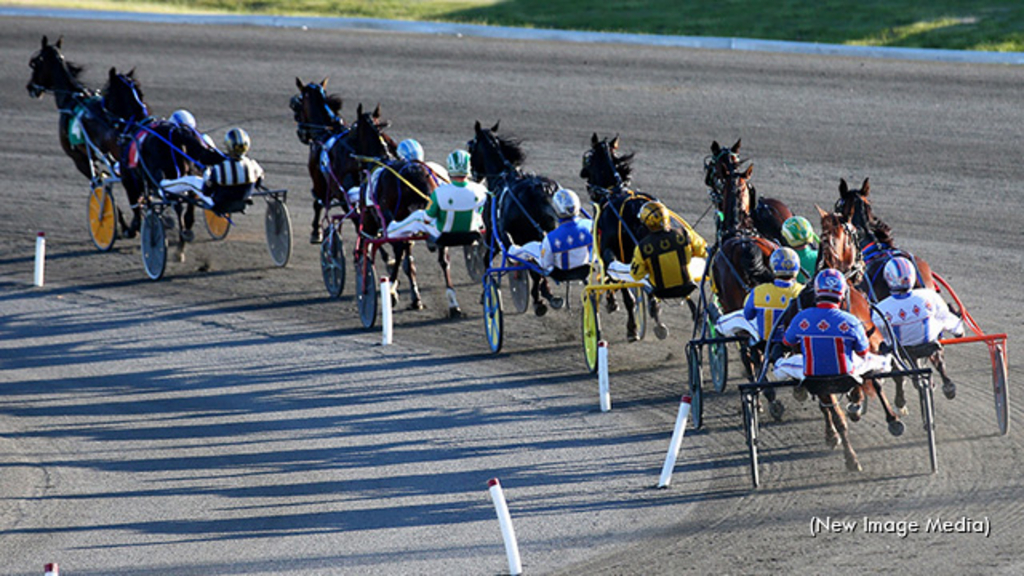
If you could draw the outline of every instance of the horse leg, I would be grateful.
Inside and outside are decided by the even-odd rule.
[[[660,320],[661,304],[659,299],[653,296],[649,299],[649,305],[650,315],[655,324],[654,329],[654,333],[659,340],[663,340],[667,338],[669,333],[668,327]]]
[[[396,309],[398,302],[399,270],[399,266],[405,256],[406,248],[404,243],[394,244],[395,256],[394,260],[388,260],[387,255],[381,248],[380,252],[382,255],[391,285],[390,293],[392,309]]]
[[[184,211],[180,203],[175,203],[174,208],[177,219],[179,232],[178,237],[178,241],[176,249],[176,255],[178,262],[182,263],[186,261],[185,248],[187,240],[185,232],[183,213]]]
[[[847,407],[847,414],[850,420],[856,422],[860,420],[862,415],[866,412],[866,408],[867,397],[862,387],[858,386],[847,393],[847,397],[850,402]]]
[[[188,204],[184,211],[182,234],[184,238],[187,242],[193,242],[195,235],[193,229],[195,218],[195,205],[191,204]]]
[[[448,314],[449,318],[462,318],[464,315],[459,306],[456,297],[456,292],[453,286],[450,275],[450,258],[448,249],[443,247],[438,251],[438,261],[444,275],[446,286],[446,294],[448,301],[449,309]]]
[[[608,290],[605,295],[606,299],[606,312],[611,313],[616,312],[619,308],[618,302],[615,297],[615,290]]]
[[[310,238],[310,244],[320,244],[323,240],[322,230],[320,226],[320,221],[323,205],[320,199],[327,196],[325,195],[319,195],[315,187],[310,189],[313,196],[313,216],[311,225],[312,227]]]
[[[138,234],[141,222],[141,208],[139,204],[141,192],[130,185],[126,185],[125,189],[132,215],[132,219],[130,224],[126,226],[122,216],[122,236],[127,239],[132,239]]]
[[[955,398],[956,392],[956,385],[949,377],[946,371],[946,367],[944,357],[944,351],[940,349],[930,356],[930,361],[935,367],[943,381],[942,391],[946,398],[951,400]]]
[[[410,287],[411,302],[407,309],[412,310],[421,310],[425,307],[422,301],[417,281],[417,273],[411,244],[406,244],[405,247],[406,254],[405,258],[401,260],[405,274],[409,281]],[[399,260],[396,257],[396,265]]]
[[[819,407],[824,416],[825,426],[825,435],[826,443],[833,451],[843,443],[839,436],[832,418],[830,410],[835,404],[833,395],[823,394],[819,396]]]
[[[639,340],[638,329],[635,312],[636,300],[633,296],[630,290],[621,290],[627,314],[627,321],[626,325],[627,331],[627,342],[634,342]]]
[[[872,378],[866,381],[866,385],[869,381],[885,413],[889,431],[894,436],[901,436],[905,428],[904,424],[899,420],[899,416],[890,403],[885,395],[880,380]]]
[[[552,296],[546,278],[531,270],[529,272],[531,277],[533,286],[531,290],[531,295],[534,302],[534,307],[535,315],[539,317],[544,316],[547,312],[548,308],[541,298],[542,294],[547,300]]]
[[[898,410],[900,415],[907,415],[909,412],[906,407],[906,403],[904,387],[904,377],[894,377],[895,387],[896,391],[894,401],[895,406]]]
[[[846,420],[834,399],[829,409],[830,415],[838,435],[843,445],[846,467],[848,471],[861,471],[862,468],[856,453],[849,442],[848,435],[848,428]]]

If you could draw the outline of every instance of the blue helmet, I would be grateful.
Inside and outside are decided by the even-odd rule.
[[[814,288],[817,299],[824,299],[833,300],[837,302],[843,298],[847,289],[847,284],[845,278],[842,273],[835,269],[828,268],[823,270],[818,273],[814,280]]]
[[[777,277],[793,277],[797,275],[800,270],[800,262],[796,251],[791,248],[785,247],[775,249],[770,257],[770,264],[774,274]]]
[[[397,146],[397,153],[399,158],[409,161],[417,160],[415,161],[424,161],[424,152],[422,147],[415,139],[405,139]]]

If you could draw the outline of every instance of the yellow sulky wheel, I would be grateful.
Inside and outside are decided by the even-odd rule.
[[[116,208],[110,186],[98,185],[91,191],[88,203],[88,217],[90,236],[98,250],[105,252],[111,250],[116,240],[117,232]]]

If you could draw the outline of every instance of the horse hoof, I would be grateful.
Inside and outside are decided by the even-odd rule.
[[[606,302],[606,311],[609,313],[613,313],[619,310],[619,305],[617,300],[613,299],[607,299]]]
[[[946,381],[948,382],[944,382],[942,389],[943,393],[946,398],[951,400],[955,398],[956,394],[956,387],[954,383],[950,381]]]
[[[462,312],[460,308],[456,307],[454,308],[450,308],[448,312],[448,319],[460,319],[465,317],[464,313]]]
[[[785,411],[785,407],[783,403],[779,400],[773,400],[769,405],[769,412],[774,421],[778,422],[782,420],[783,415]]]
[[[549,298],[549,302],[552,308],[557,310],[563,308],[564,304],[564,299],[560,297],[553,296]]]
[[[535,315],[538,317],[542,317],[547,313],[548,307],[542,302],[537,302],[535,305]]]
[[[793,390],[793,396],[798,402],[802,403],[806,401],[808,397],[808,393],[806,389],[802,386],[796,386]]]
[[[669,331],[667,327],[663,324],[657,324],[654,328],[654,332],[656,337],[660,340],[664,340],[668,337]]]
[[[635,342],[639,341],[639,336],[637,330],[633,329],[627,331],[627,342]]]
[[[828,437],[826,440],[827,445],[833,450],[840,448],[842,444],[842,440],[838,435],[833,437]]]
[[[421,300],[417,300],[412,302],[407,308],[409,310],[421,310],[425,309],[425,305]]]
[[[178,250],[176,253],[176,258],[179,263],[184,263],[186,260],[186,256],[184,250]]]
[[[855,459],[846,459],[846,467],[848,471],[853,472],[860,472],[863,470],[861,464]]]
[[[181,239],[185,242],[193,242],[195,238],[195,234],[194,231],[188,229],[181,232]]]
[[[894,399],[894,403],[897,408],[902,412],[902,411],[906,410],[906,402],[904,394],[903,395],[902,391],[897,393]]]
[[[891,435],[897,437],[902,435],[905,429],[905,426],[901,420],[895,420],[888,423],[888,429]]]
[[[323,239],[323,235],[321,229],[317,229],[312,231],[309,240],[310,244],[317,245],[322,243]]]
[[[900,416],[905,416],[909,414],[909,412],[908,408],[904,406],[898,409],[898,412]]]
[[[855,421],[859,421],[863,412],[863,405],[860,403],[850,403],[847,407],[847,414],[851,420]]]
[[[129,229],[125,230],[122,234],[122,239],[133,239],[135,238],[137,234],[137,230]]]

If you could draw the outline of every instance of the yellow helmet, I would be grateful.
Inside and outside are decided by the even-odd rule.
[[[652,231],[664,231],[670,229],[670,222],[668,210],[662,203],[655,201],[649,201],[642,206],[639,212],[639,221]]]

